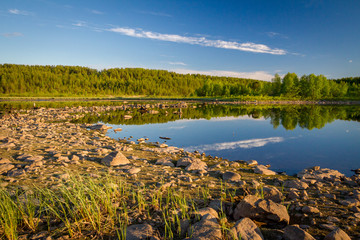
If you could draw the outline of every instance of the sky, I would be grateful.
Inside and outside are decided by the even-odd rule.
[[[101,0],[0,0],[0,65],[5,63],[33,65],[60,65],[83,66],[99,69],[135,67],[151,69],[162,69],[182,73],[196,73],[212,75],[249,78],[270,81],[276,73],[283,75],[289,72],[294,72],[299,76],[306,74],[322,74],[331,79],[336,78],[360,76],[360,0],[291,0],[262,0],[234,1],[208,0],[204,1],[188,0],[173,1],[169,0]]]

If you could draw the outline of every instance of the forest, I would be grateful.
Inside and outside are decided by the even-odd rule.
[[[360,98],[360,77],[328,80],[325,76],[310,74],[299,77],[294,73],[288,73],[282,77],[276,73],[271,82],[249,79],[211,76],[196,74],[181,74],[164,70],[153,70],[138,68],[117,68],[101,70],[97,70],[86,67],[74,66],[52,66],[0,64],[0,96],[30,96],[43,97],[79,96],[83,97],[108,96],[123,97],[127,96],[156,97],[212,97],[235,98],[244,96],[277,97],[288,99],[339,99],[343,98],[356,99]]]

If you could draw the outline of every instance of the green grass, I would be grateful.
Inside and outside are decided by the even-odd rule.
[[[197,195],[191,195],[172,188],[163,189],[152,186],[140,187],[135,186],[118,177],[106,175],[98,178],[92,178],[71,173],[71,178],[61,186],[55,189],[42,188],[34,186],[26,192],[22,191],[10,191],[0,190],[0,239],[17,239],[19,235],[26,233],[36,233],[44,231],[48,231],[51,236],[55,237],[65,235],[69,235],[71,239],[84,239],[91,235],[100,238],[107,236],[114,236],[120,239],[126,239],[126,226],[157,218],[161,219],[162,239],[181,239],[187,234],[181,227],[181,222],[186,220],[191,222],[200,220],[193,213],[207,204],[211,197],[209,188],[201,187],[196,190]],[[222,218],[225,231],[225,213]]]

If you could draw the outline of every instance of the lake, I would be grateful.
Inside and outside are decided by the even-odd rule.
[[[82,123],[93,123],[102,122],[115,128],[122,128],[122,132],[107,131],[109,136],[116,139],[133,136],[133,140],[140,138],[148,138],[152,142],[165,142],[169,145],[183,148],[188,151],[195,151],[204,152],[208,155],[222,157],[231,160],[246,160],[255,159],[261,164],[270,164],[272,170],[294,174],[305,168],[317,165],[326,168],[336,169],[348,176],[352,175],[351,169],[360,168],[360,105],[333,105],[327,106],[313,105],[208,105],[197,103],[193,107],[182,108],[180,113],[178,108],[155,109],[153,114],[136,109],[121,111],[106,112],[99,115],[87,115],[78,121]],[[123,102],[106,102],[37,102],[35,106],[44,107],[119,105]],[[1,102],[0,106],[1,110],[12,108],[29,108],[33,107],[33,102]],[[131,115],[132,119],[124,119],[124,115]],[[163,140],[158,137],[168,137],[172,140]],[[140,102],[135,104],[145,104]]]
[[[224,106],[203,106],[195,109],[183,109],[182,114],[172,113],[173,110],[167,110],[169,114],[160,109],[158,114],[140,113],[136,111],[132,112],[133,118],[129,120],[123,120],[123,112],[115,112],[91,121],[99,121],[116,128],[123,128],[121,132],[108,131],[108,135],[113,138],[122,138],[132,136],[135,140],[139,138],[148,138],[152,142],[165,142],[169,145],[183,148],[188,151],[197,151],[231,160],[246,160],[255,159],[261,164],[270,164],[272,170],[285,172],[291,175],[296,173],[305,168],[317,165],[326,168],[336,169],[348,176],[352,175],[351,169],[360,168],[360,106]],[[163,140],[158,137],[168,137],[172,140]]]

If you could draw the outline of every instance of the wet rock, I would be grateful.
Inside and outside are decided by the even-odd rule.
[[[241,178],[240,174],[239,174],[235,172],[227,171],[229,172],[225,172],[222,177],[224,181],[237,182],[241,180]]]
[[[236,222],[234,226],[230,229],[229,233],[229,237],[230,239],[239,240],[237,239],[246,240],[260,240],[264,239],[264,238],[260,230],[257,226],[251,219],[247,218],[242,218],[242,219]]]
[[[313,237],[308,233],[296,225],[290,225],[284,228],[284,234],[283,236],[284,240],[315,240],[315,238]]]
[[[351,239],[344,231],[339,228],[338,228],[334,230],[327,235],[325,236],[324,240],[351,240]]]
[[[266,175],[276,175],[277,173],[273,171],[268,169],[266,166],[262,165],[258,165],[254,168],[254,172],[259,174]]]
[[[238,221],[240,218],[247,217],[258,221],[262,221],[270,223],[275,222],[273,223],[278,223],[282,222],[285,223],[289,223],[289,219],[290,219],[289,215],[285,206],[276,203],[270,200],[262,199],[257,197],[253,195],[248,195],[237,205],[234,211],[233,218]]]
[[[118,151],[115,151],[111,153],[104,158],[103,158],[101,162],[105,165],[110,166],[118,166],[130,164],[130,162],[122,153]]]

